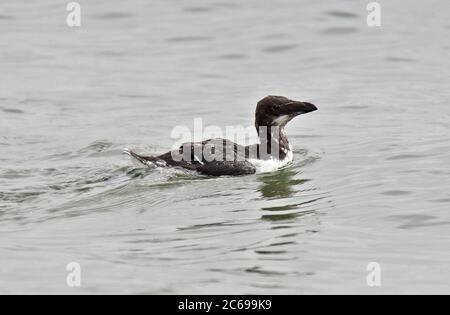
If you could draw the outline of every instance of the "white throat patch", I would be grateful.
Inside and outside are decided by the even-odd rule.
[[[277,126],[281,126],[285,125],[291,120],[291,116],[287,115],[283,115],[279,117],[274,120],[274,122]]]

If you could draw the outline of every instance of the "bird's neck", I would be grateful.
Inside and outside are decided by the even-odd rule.
[[[259,138],[258,153],[258,158],[261,159],[276,158],[274,159],[284,160],[289,153],[291,149],[284,127],[272,126],[267,127],[257,127],[258,131]]]

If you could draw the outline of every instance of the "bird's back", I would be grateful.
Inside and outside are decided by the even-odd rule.
[[[157,157],[164,161],[169,165],[198,171],[204,174],[216,176],[225,175],[239,175],[252,174],[256,172],[255,166],[248,162],[249,151],[249,147],[245,147],[237,144],[229,140],[223,139],[210,139],[200,142],[195,142],[183,144],[178,150],[171,151]]]

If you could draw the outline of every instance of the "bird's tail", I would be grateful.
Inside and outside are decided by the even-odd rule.
[[[166,166],[166,162],[158,158],[149,156],[142,156],[137,154],[131,150],[127,148],[125,148],[123,152],[123,153],[128,155],[144,165],[149,166]]]

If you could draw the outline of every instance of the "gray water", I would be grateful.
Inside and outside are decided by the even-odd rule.
[[[448,293],[450,288],[450,106],[450,3],[444,0],[382,1],[382,27],[369,28],[366,23],[368,1],[258,0],[82,1],[82,27],[70,29],[66,24],[66,1],[46,0],[35,2],[21,0],[0,3],[0,293],[9,293],[292,294],[315,293]],[[150,154],[163,153],[172,147],[171,130],[178,125],[192,126],[194,118],[201,117],[207,126],[252,125],[256,101],[269,94],[282,95],[316,104],[320,110],[292,121],[287,130],[296,154],[293,164],[273,173],[234,178],[211,178],[139,167],[121,153],[125,146]],[[66,265],[77,261],[82,267],[82,287],[70,288],[66,283]],[[366,284],[368,262],[377,262],[381,265],[382,287],[372,288]]]

